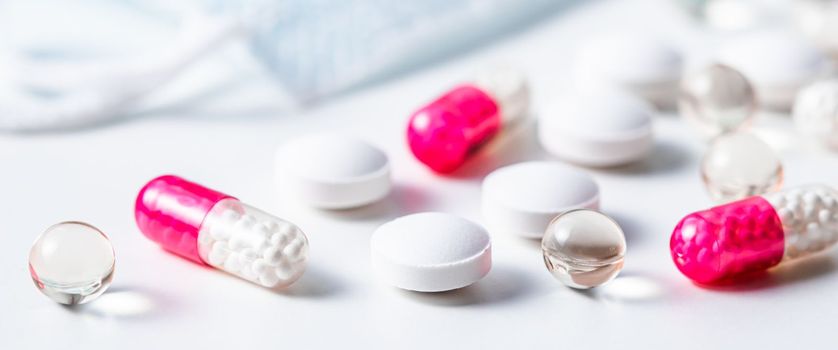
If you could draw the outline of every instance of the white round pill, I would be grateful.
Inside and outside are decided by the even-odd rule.
[[[539,116],[538,136],[542,146],[550,153],[564,160],[586,166],[605,167],[626,164],[646,157],[651,151],[653,142],[652,121],[652,107],[637,97],[611,89],[604,89],[586,93],[561,96],[548,105]]]
[[[718,59],[743,73],[753,84],[757,94],[757,98],[761,105],[770,109],[786,110],[790,108],[794,98],[800,88],[829,72],[829,63],[826,57],[814,47],[808,44],[803,40],[787,33],[770,30],[766,30],[749,34],[734,40],[721,48]]]
[[[489,174],[482,183],[482,212],[489,228],[492,232],[504,232],[529,238],[541,238],[550,221],[558,215],[570,210],[583,208],[599,209],[599,189],[592,177],[583,171],[558,162],[525,162],[500,168]]]
[[[838,149],[838,78],[834,78],[816,82],[802,89],[795,99],[792,116],[797,130],[807,137],[815,140],[833,149]]]
[[[321,133],[302,137],[291,141],[282,146],[277,154],[276,165],[276,174],[280,187],[295,195],[298,199],[315,207],[329,209],[341,209],[357,207],[372,203],[385,197],[391,190],[390,168],[388,158],[384,152],[362,140],[341,134],[329,133]]]
[[[490,236],[484,228],[477,224],[457,216],[443,213],[420,213],[401,217],[380,226],[371,236],[371,260],[373,269],[379,279],[390,285],[403,289],[424,292],[435,292],[451,290],[471,285],[486,275],[491,267],[491,245]]]
[[[640,97],[657,106],[666,108],[674,106],[677,95],[677,85],[682,71],[683,59],[680,51],[661,40],[641,35],[613,34],[592,39],[580,48],[574,59],[575,77],[576,87],[585,90],[600,89],[604,87],[614,87],[624,89]]]

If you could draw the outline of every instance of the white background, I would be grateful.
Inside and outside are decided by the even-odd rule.
[[[628,244],[625,270],[609,285],[586,293],[561,286],[544,268],[538,242],[493,234],[494,267],[487,277],[473,286],[452,292],[427,294],[400,291],[375,283],[369,269],[369,236],[377,226],[397,216],[424,211],[444,211],[482,222],[479,206],[481,178],[498,166],[533,159],[551,159],[538,146],[531,126],[506,135],[452,177],[434,176],[411,157],[404,142],[405,121],[410,112],[448,87],[494,61],[521,67],[531,77],[536,114],[540,105],[570,85],[569,58],[586,35],[617,30],[652,31],[677,42],[691,58],[709,53],[719,37],[706,32],[666,1],[594,1],[574,8],[490,45],[429,68],[299,111],[287,112],[277,100],[277,90],[240,47],[235,47],[191,70],[148,102],[152,111],[126,121],[75,132],[29,135],[0,135],[0,321],[0,348],[140,349],[169,348],[423,348],[646,348],[667,345],[679,348],[834,348],[838,273],[834,252],[779,268],[762,278],[739,287],[708,289],[698,287],[679,274],[669,256],[668,241],[672,228],[684,214],[712,205],[698,176],[698,163],[706,145],[674,114],[656,118],[657,143],[651,158],[639,164],[611,170],[590,170],[602,190],[602,209],[624,226]],[[136,192],[147,180],[164,173],[177,174],[222,191],[295,222],[307,233],[311,243],[310,268],[288,291],[276,294],[215,270],[204,268],[162,251],[138,232],[132,217]],[[324,130],[340,130],[359,136],[385,149],[392,161],[395,190],[385,201],[353,211],[321,211],[301,207],[274,187],[273,156],[276,148],[294,135]],[[30,243],[47,227],[62,220],[82,220],[96,225],[111,237],[117,256],[115,279],[109,291],[95,302],[76,308],[61,307],[39,293],[29,279],[26,262]],[[780,150],[786,169],[787,187],[816,181],[836,185],[837,156],[802,146],[785,117],[762,114],[756,130]],[[139,43],[163,38],[161,32],[147,31]],[[48,37],[55,27],[23,33]],[[25,21],[2,11],[6,24]]]

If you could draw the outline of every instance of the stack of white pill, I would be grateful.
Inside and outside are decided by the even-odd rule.
[[[296,280],[304,272],[308,246],[306,236],[292,223],[276,218],[251,208],[245,208],[237,202],[231,205],[222,201],[213,208],[199,234],[199,251],[201,258],[209,264],[269,288],[287,285]]]
[[[785,258],[794,258],[801,255],[822,250],[838,241],[838,235],[833,233],[838,231],[838,193],[825,186],[814,186],[768,194],[763,196],[775,209],[783,225],[785,237]]]

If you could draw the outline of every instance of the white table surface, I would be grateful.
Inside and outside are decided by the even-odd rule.
[[[551,158],[538,147],[532,126],[510,133],[451,177],[434,176],[410,156],[404,141],[404,122],[412,110],[479,67],[499,60],[523,68],[531,77],[536,107],[569,85],[569,56],[586,35],[624,28],[652,30],[679,41],[692,56],[708,51],[706,35],[664,1],[595,1],[575,7],[528,30],[430,68],[296,112],[279,110],[275,89],[245,55],[235,49],[190,71],[155,97],[161,105],[198,86],[210,96],[146,113],[143,117],[75,132],[34,135],[0,135],[0,227],[4,233],[0,266],[0,349],[280,348],[284,349],[362,347],[413,349],[458,348],[650,348],[666,344],[682,349],[834,348],[838,270],[834,252],[775,269],[764,278],[739,287],[708,289],[698,287],[679,274],[671,261],[668,246],[670,232],[682,215],[712,205],[698,176],[698,162],[706,145],[675,115],[662,115],[655,120],[657,139],[652,157],[637,165],[616,169],[591,171],[602,190],[602,209],[624,226],[628,243],[625,269],[612,284],[584,293],[561,286],[544,268],[538,242],[493,234],[493,269],[483,281],[461,290],[432,294],[405,292],[378,284],[370,275],[369,236],[377,226],[397,216],[424,211],[444,211],[482,222],[479,206],[481,178],[496,167],[521,161]],[[311,243],[310,266],[305,275],[285,293],[273,293],[216,270],[198,266],[161,250],[137,231],[132,214],[136,193],[147,180],[164,173],[177,174],[222,191],[295,222],[307,233]],[[383,202],[355,210],[321,211],[302,207],[274,187],[273,158],[276,147],[297,134],[338,129],[364,138],[386,150],[392,160],[395,191]],[[117,256],[115,279],[108,292],[94,302],[77,308],[61,307],[37,292],[27,272],[27,251],[37,235],[53,223],[65,220],[82,220],[96,225],[111,237]],[[761,115],[756,129],[780,150],[787,172],[787,186],[817,182],[837,185],[838,156],[801,146],[786,117]],[[227,81],[221,89],[206,88]]]

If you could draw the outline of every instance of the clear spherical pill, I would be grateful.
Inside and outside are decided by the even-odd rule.
[[[113,248],[108,238],[103,232],[88,224],[80,222],[63,222],[50,227],[37,238],[29,253],[29,270],[34,283],[41,292],[56,302],[67,305],[82,304],[95,299],[109,287],[113,275],[115,260]]]
[[[783,167],[780,159],[774,150],[766,143],[754,135],[747,133],[734,133],[718,136],[713,142],[702,160],[701,173],[703,181],[711,197],[717,201],[730,201],[778,190],[781,186],[783,181]]]
[[[738,130],[750,123],[757,108],[757,103],[754,90],[752,86],[745,76],[738,71],[728,66],[720,64],[712,64],[687,75],[681,82],[678,103],[679,111],[703,133],[708,136],[713,136]]]
[[[624,234],[620,226],[612,219],[598,211],[586,209],[579,209],[566,212],[556,217],[548,226],[542,241],[542,249],[545,265],[555,278],[572,288],[585,289],[596,287],[605,284],[614,278],[621,270],[623,266],[626,244]]]

